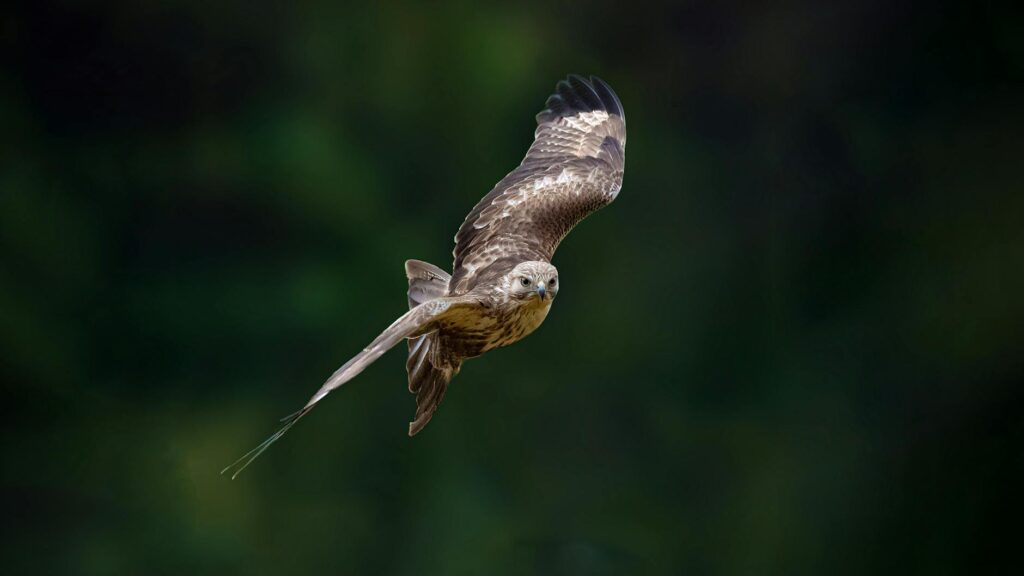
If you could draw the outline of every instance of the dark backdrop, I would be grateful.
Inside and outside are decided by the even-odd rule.
[[[0,20],[0,342],[3,382],[3,560],[5,573],[132,574],[597,574],[601,573],[782,574],[975,573],[1016,556],[1024,479],[1022,247],[1023,20],[981,5],[911,8],[889,2],[681,3],[371,3],[356,5],[188,1],[151,3],[28,3],[7,7]],[[405,435],[413,411],[400,352],[393,352],[328,400],[235,482],[217,472],[272,431],[275,419],[299,407],[330,373],[404,310],[406,257],[450,265],[451,237],[472,205],[521,159],[546,96],[568,72],[601,75],[619,92],[630,124],[625,184],[616,203],[582,223],[556,255],[564,287],[543,329],[519,344],[467,364],[431,425],[414,440]]]

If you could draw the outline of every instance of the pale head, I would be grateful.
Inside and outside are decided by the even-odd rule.
[[[525,302],[534,301],[540,303],[549,303],[557,294],[559,287],[558,273],[556,268],[548,262],[540,261],[528,261],[519,263],[506,275],[504,284],[506,293],[511,299]]]

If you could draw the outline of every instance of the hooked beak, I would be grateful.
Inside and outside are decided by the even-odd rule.
[[[537,284],[537,292],[539,296],[542,301],[545,299],[546,292],[546,288],[544,283],[542,282]]]

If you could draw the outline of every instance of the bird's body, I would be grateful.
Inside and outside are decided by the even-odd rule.
[[[417,395],[416,418],[409,424],[409,436],[418,433],[429,422],[447,390],[448,383],[458,373],[464,361],[518,341],[534,331],[544,322],[559,287],[557,270],[549,263],[560,241],[583,218],[614,200],[621,186],[624,166],[625,122],[621,104],[612,90],[601,79],[572,76],[560,83],[540,114],[534,142],[522,163],[498,183],[471,211],[456,234],[452,275],[424,261],[406,261],[409,310],[364,349],[335,372],[303,408],[287,419],[283,428],[224,471],[238,466],[235,476],[326,395],[351,379],[400,341],[407,340],[409,349],[407,364],[409,390]]]
[[[507,305],[496,299],[490,302],[482,302],[478,306],[461,311],[455,316],[439,323],[437,330],[437,338],[441,348],[445,350],[447,356],[462,359],[474,358],[494,349],[510,345],[528,335],[538,328],[546,317],[551,306],[551,300],[530,302],[520,305]]]

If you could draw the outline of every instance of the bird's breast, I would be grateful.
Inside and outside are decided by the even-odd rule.
[[[471,358],[493,349],[509,345],[528,335],[541,325],[546,317],[551,305],[550,300],[542,303],[530,303],[507,309],[497,308],[489,309],[485,313],[479,309],[467,314],[450,318],[441,331],[446,348],[462,358]]]
[[[508,312],[502,323],[502,329],[496,332],[492,347],[495,348],[509,345],[530,334],[542,324],[550,309],[551,301],[538,304],[531,303],[517,307]]]

